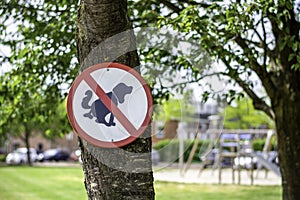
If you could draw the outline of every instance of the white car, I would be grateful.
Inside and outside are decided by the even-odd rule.
[[[27,155],[27,148],[19,148],[14,151],[8,154],[6,158],[6,163],[9,164],[19,164],[26,163],[28,162]],[[34,162],[38,160],[38,155],[35,149],[34,148],[30,148],[30,157],[32,162]]]

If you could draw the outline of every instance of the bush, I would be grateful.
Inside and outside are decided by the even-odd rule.
[[[154,149],[157,150],[160,156],[160,161],[167,162],[178,162],[179,158],[179,140],[177,139],[166,139],[160,141],[153,146]],[[193,162],[200,162],[200,160],[199,156],[205,152],[209,144],[209,141],[206,141],[200,140],[193,158]],[[184,143],[184,152],[183,157],[185,162],[187,161],[192,149],[194,144],[194,140],[185,140]]]
[[[252,147],[254,151],[263,151],[264,146],[266,141],[265,139],[254,139],[252,142]],[[271,146],[270,150],[273,151],[277,149],[277,143],[276,139],[273,138],[271,141]]]
[[[0,162],[5,162],[6,156],[7,155],[1,154],[0,155]]]

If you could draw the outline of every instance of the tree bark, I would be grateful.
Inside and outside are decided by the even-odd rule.
[[[151,159],[151,131],[149,127],[142,136],[132,143],[121,148],[108,149],[96,147],[79,138],[79,145],[82,153],[83,169],[85,177],[85,186],[89,199],[98,200],[110,199],[114,200],[125,199],[141,199],[145,200],[150,199],[154,199],[153,178]],[[135,38],[131,28],[131,24],[127,15],[127,0],[81,0],[77,20],[77,39],[78,57],[81,71],[93,65],[103,62],[118,62],[134,68],[138,67],[139,63],[138,57],[135,46]]]
[[[24,138],[24,142],[27,150],[27,162],[28,166],[32,166],[32,162],[30,152],[31,154],[30,149],[30,144],[29,140],[30,136],[30,130],[28,130],[28,129],[25,125],[25,131],[24,135],[25,134]]]
[[[300,199],[300,179],[297,177],[300,177],[300,109],[300,90],[299,79],[295,76],[297,76],[298,72],[287,72],[282,80],[284,83],[273,98],[271,98],[273,110],[274,110],[276,118],[275,119],[277,132],[278,144],[279,161],[282,177],[283,200],[296,200]]]

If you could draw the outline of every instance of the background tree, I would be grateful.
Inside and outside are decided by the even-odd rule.
[[[11,70],[11,71],[0,77],[1,82],[5,84],[0,85],[0,91],[3,92],[3,97],[1,94],[1,105],[2,105],[0,122],[1,126],[0,135],[8,135],[21,138],[28,150],[31,147],[29,141],[30,138],[33,134],[38,133],[42,134],[46,137],[51,138],[63,135],[71,130],[71,128],[68,122],[64,104],[64,102],[54,101],[49,101],[41,90],[37,89],[39,87],[38,83],[34,81],[33,76],[17,75],[15,70]],[[30,152],[27,150],[28,164],[31,165]]]
[[[236,99],[232,104],[232,105],[226,107],[224,113],[224,128],[227,129],[241,129],[262,128],[274,128],[274,123],[264,112],[257,110],[254,109],[252,102],[252,100],[247,97],[245,97],[241,99]]]
[[[0,87],[0,118],[1,134],[6,134],[23,135],[23,139],[28,149],[30,147],[29,140],[30,135],[35,131],[47,131],[48,134],[52,126],[51,132],[60,134],[66,131],[66,119],[59,118],[56,114],[60,112],[55,109],[59,107],[66,95],[66,89],[75,76],[75,48],[74,25],[72,22],[76,19],[69,16],[70,11],[75,12],[76,4],[67,4],[67,2],[63,2],[59,5],[54,1],[38,2],[28,1],[2,1],[0,7],[1,20],[0,31],[1,57],[0,55],[1,69],[0,79],[2,83]],[[58,119],[65,122],[56,121],[53,127],[53,121]]]
[[[160,0],[158,1],[133,1],[132,5],[137,6],[144,5],[138,9],[139,16],[137,24],[145,24],[156,23],[157,16],[161,15],[159,23],[170,26],[196,41],[208,52],[211,57],[227,68],[219,74],[229,77],[244,90],[253,101],[254,108],[265,112],[269,117],[275,121],[277,133],[280,165],[282,176],[283,200],[295,200],[300,198],[300,180],[293,178],[300,176],[300,129],[299,125],[300,115],[300,72],[299,55],[300,47],[299,31],[300,27],[299,18],[299,2],[290,0],[271,1],[267,0],[247,1],[232,1],[226,2],[220,1],[182,0],[178,1]],[[266,97],[257,93],[253,78],[254,74],[258,77],[270,100],[270,104],[266,101]],[[195,82],[201,77],[201,73],[194,77]],[[226,96],[231,98],[235,93]]]
[[[192,97],[193,94],[191,90],[190,90],[181,96],[174,98],[176,97],[171,97],[171,98],[167,100],[163,99],[161,105],[157,107],[158,108],[154,110],[154,115],[153,119],[161,121],[166,122],[170,120],[176,120],[185,122],[189,120],[195,114],[196,110],[195,106],[192,104],[195,103],[191,101]]]

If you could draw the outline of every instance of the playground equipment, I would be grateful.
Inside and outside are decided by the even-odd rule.
[[[267,175],[268,171],[267,170],[273,171],[277,176],[281,176],[280,170],[278,166],[275,164],[269,161],[269,154],[271,147],[271,141],[274,136],[275,136],[275,132],[273,130],[269,130],[267,133],[267,136],[265,144],[263,150],[262,154],[256,153],[258,152],[253,152],[254,154],[258,160],[258,166],[257,175],[256,175],[257,177],[259,172],[264,166],[266,170],[267,169],[265,172],[265,176],[267,179]]]
[[[218,150],[216,166],[218,170],[219,183],[221,183],[222,175],[223,163],[222,161],[226,159],[230,159],[228,163],[229,163],[232,169],[232,183],[236,182],[235,181],[235,170],[239,171],[238,172],[238,183],[239,185],[241,180],[240,177],[240,163],[241,165],[240,159],[242,156],[246,157],[250,156],[247,154],[250,152],[252,148],[249,148],[249,146],[248,142],[251,137],[249,138],[249,134],[245,133],[242,134],[246,136],[247,137],[242,139],[241,134],[233,133],[231,132],[227,133],[223,131],[221,135],[220,136],[218,143]],[[250,169],[251,169],[250,173],[251,181],[252,183],[253,177],[253,166],[252,156],[251,158],[250,166],[251,165]],[[238,163],[237,168],[234,164],[234,161],[237,157]]]
[[[222,125],[223,127],[222,119],[220,116],[216,115],[210,115],[208,121],[209,119],[209,129],[205,130],[207,138],[210,142],[208,144],[204,144],[201,147],[199,154],[201,154],[200,160],[202,161],[201,169],[208,164],[208,160],[209,161],[208,157],[211,153],[212,150],[222,131]],[[194,144],[191,151],[186,164],[181,172],[181,175],[184,175],[190,167],[192,161],[197,149],[202,133],[203,130],[198,129],[198,130],[195,136]]]
[[[247,158],[251,160],[249,169],[250,175],[251,185],[254,181],[254,175],[253,177],[254,169],[254,159],[256,160],[257,168],[257,173],[264,168],[266,169],[266,177],[269,170],[273,171],[276,175],[280,176],[279,167],[273,163],[269,159],[269,153],[271,144],[271,140],[274,135],[274,131],[267,129],[242,129],[238,130],[216,129],[208,129],[206,133],[209,137],[210,142],[203,152],[199,156],[202,162],[200,168],[199,175],[204,168],[207,164],[211,163],[211,155],[214,150],[215,156],[213,166],[213,170],[218,169],[218,173],[219,183],[223,182],[222,181],[222,173],[224,162],[223,164],[224,159],[231,159],[232,177],[232,183],[235,183],[235,170],[238,174],[237,184],[241,184],[241,172],[242,168],[241,165],[243,159]],[[262,153],[258,153],[253,151],[251,143],[251,139],[253,135],[262,135],[260,134],[267,135],[265,145]],[[200,137],[201,133],[198,133],[195,139],[194,145],[190,154],[187,162],[182,173],[183,176],[190,167],[192,159],[196,152]]]

